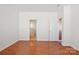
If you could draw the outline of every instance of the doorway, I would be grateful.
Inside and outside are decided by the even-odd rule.
[[[30,20],[30,41],[36,41],[36,20]]]

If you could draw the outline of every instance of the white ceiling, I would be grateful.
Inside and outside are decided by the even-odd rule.
[[[0,5],[0,8],[15,8],[19,10],[20,11],[40,11],[38,12],[42,11],[40,12],[44,11],[49,12],[53,11],[57,11],[57,6],[59,5],[55,4],[6,4],[8,5],[4,4],[2,5]]]
[[[53,4],[49,5],[45,4],[33,5],[34,4],[30,5],[18,5],[18,6],[21,11],[56,11],[57,9],[57,5]]]

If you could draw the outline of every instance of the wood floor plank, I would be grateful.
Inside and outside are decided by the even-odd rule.
[[[0,52],[0,55],[79,55],[79,51],[78,51],[73,48],[69,46],[62,46],[59,42],[55,41],[47,42],[49,41],[37,41],[33,42],[27,41],[19,41],[17,42],[11,46],[7,48]]]

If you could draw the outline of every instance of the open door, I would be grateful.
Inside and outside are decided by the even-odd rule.
[[[36,20],[30,20],[30,40],[32,41],[36,41]]]

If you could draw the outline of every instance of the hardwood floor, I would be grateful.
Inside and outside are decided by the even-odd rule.
[[[78,51],[73,48],[69,46],[62,46],[59,42],[55,41],[49,41],[51,42],[45,41],[33,41],[35,42],[31,41],[19,41],[17,42],[11,46],[0,52],[0,55],[79,55],[79,51]]]

